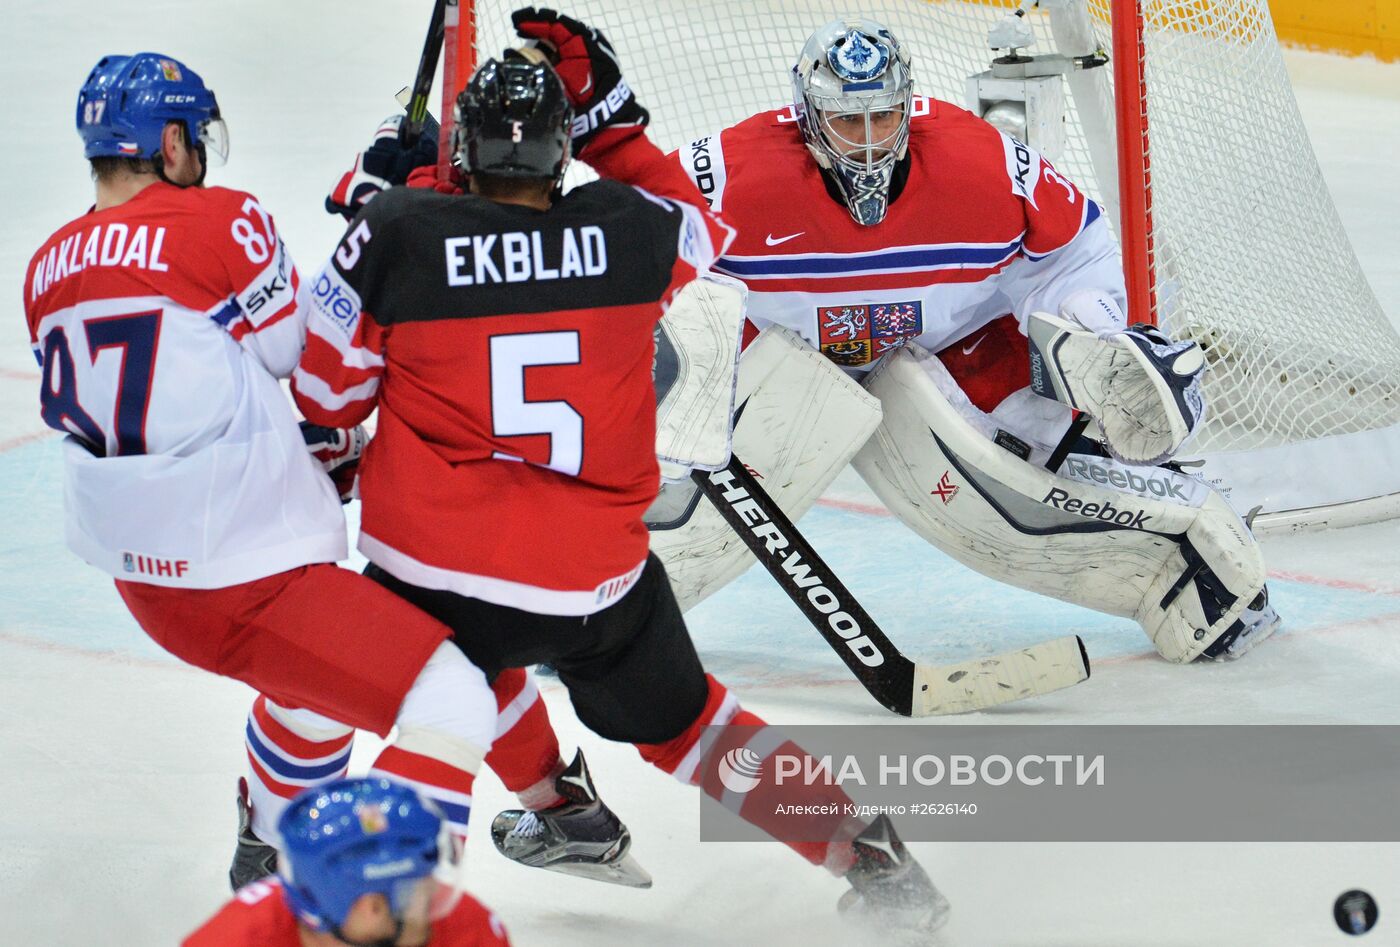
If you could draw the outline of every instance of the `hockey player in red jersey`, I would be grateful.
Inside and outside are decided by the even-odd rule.
[[[246,885],[213,917],[182,942],[187,947],[508,947],[509,940],[498,917],[454,884],[460,869],[450,831],[439,810],[409,787],[384,778],[336,780],[304,792],[289,804],[277,826],[284,846],[278,876]]]
[[[795,428],[785,438],[735,427],[735,452],[758,471],[796,470],[798,478],[778,500],[795,519],[850,460],[890,510],[939,548],[993,578],[1137,620],[1169,661],[1238,655],[1268,635],[1278,622],[1265,594],[1263,560],[1245,525],[1211,487],[1165,463],[1201,421],[1203,354],[1195,342],[1174,342],[1150,326],[1127,327],[1120,255],[1099,206],[1032,149],[950,103],[914,95],[911,56],[889,29],[870,20],[853,18],[826,24],[808,39],[793,70],[794,103],[697,139],[674,155],[711,204],[738,233],[714,269],[746,283],[751,329],[784,326],[878,397],[884,417],[873,437],[830,431],[826,454],[807,456],[809,433],[825,424],[804,400],[791,408]],[[699,565],[722,521],[700,517],[652,541],[689,574],[678,578],[678,593],[687,607],[743,570],[739,552]],[[1092,416],[1103,443],[1079,435]],[[686,482],[666,491],[678,495],[695,489]],[[1000,448],[979,459],[986,441]]]
[[[397,735],[373,768],[411,782],[437,801],[464,833],[474,775],[495,731],[496,705],[482,675],[448,641],[449,629],[363,577],[333,564],[347,554],[344,519],[336,489],[310,453],[279,379],[291,373],[303,348],[306,312],[298,303],[302,284],[270,214],[248,193],[202,185],[207,164],[225,154],[226,140],[215,96],[189,67],[167,55],[104,56],[78,95],[77,123],[95,178],[96,205],[47,239],[29,266],[23,293],[28,325],[42,372],[39,409],[46,424],[64,433],[66,529],[70,549],[115,578],[118,591],[138,623],[163,648],[192,665],[248,683],[261,693],[248,720],[250,772],[256,803],[231,874],[234,883],[270,870],[272,829],[282,807],[306,782],[344,774],[352,726]],[[347,460],[353,439],[331,431],[334,440]],[[271,735],[291,751],[261,753]]]
[[[513,15],[517,31],[551,53],[559,68],[516,52],[481,65],[458,101],[457,154],[471,194],[459,196],[392,187],[359,210],[335,256],[317,277],[306,351],[293,379],[298,405],[315,422],[348,427],[379,407],[378,429],[361,462],[362,549],[372,562],[368,574],[457,629],[457,642],[487,673],[547,661],[556,667],[582,723],[606,739],[633,743],[652,764],[718,798],[726,797],[715,756],[764,725],[701,667],[660,562],[650,554],[642,515],[658,491],[652,333],[672,296],[724,250],[730,235],[693,186],[644,136],[647,117],[618,71],[616,55],[599,32],[551,11],[527,9]],[[788,842],[804,857],[851,881],[847,908],[880,922],[926,930],[944,921],[948,906],[882,817],[869,827],[841,815],[839,788],[809,787],[803,801],[832,804],[818,835]],[[547,867],[581,856],[605,869],[626,856],[627,844],[581,765],[558,782],[569,803],[543,812],[516,810],[499,814],[491,830],[500,850],[522,863]],[[761,787],[741,799],[727,798],[742,817],[767,828],[782,787]],[[603,178],[560,195],[557,189],[573,147]],[[792,744],[779,738],[754,745],[760,760]]]

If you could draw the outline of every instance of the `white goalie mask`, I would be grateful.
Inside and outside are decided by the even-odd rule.
[[[796,108],[805,141],[817,162],[835,181],[855,221],[867,227],[880,223],[886,215],[895,165],[907,151],[913,88],[909,54],[889,29],[869,19],[849,19],[830,22],[809,37],[792,72]]]

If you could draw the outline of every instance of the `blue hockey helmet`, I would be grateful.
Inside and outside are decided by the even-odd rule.
[[[443,916],[455,902],[460,892],[444,875],[455,868],[455,848],[439,810],[409,787],[385,778],[341,779],[309,789],[292,801],[277,823],[282,842],[279,870],[287,903],[303,925],[338,934],[357,899],[372,892],[384,895],[398,924],[413,916],[421,920]]]
[[[213,92],[207,88],[199,76],[178,60],[154,52],[104,56],[91,71],[79,94],[75,121],[85,146],[85,157],[120,157],[151,159],[160,154],[163,130],[168,122],[183,122],[191,145],[203,146],[204,164],[222,165],[228,154],[228,136]]]

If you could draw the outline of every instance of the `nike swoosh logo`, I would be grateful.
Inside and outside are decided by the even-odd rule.
[[[984,333],[978,340],[971,345],[962,349],[962,354],[966,355],[971,355],[976,348],[984,341],[988,334]]]
[[[776,246],[796,238],[805,234],[805,231],[786,236],[777,238],[770,234],[764,239],[768,246]]]

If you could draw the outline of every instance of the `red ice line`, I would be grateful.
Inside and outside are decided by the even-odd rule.
[[[50,429],[43,429],[6,440],[0,441],[0,454],[58,433]]]
[[[1390,596],[1400,596],[1400,588],[1375,585],[1348,580],[1287,571],[1274,570],[1269,573],[1271,578],[1304,584]],[[827,498],[817,500],[818,505],[872,516],[887,517],[891,515],[884,507],[856,501]],[[57,433],[49,429],[43,429],[0,442],[0,454]]]

